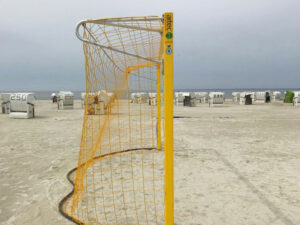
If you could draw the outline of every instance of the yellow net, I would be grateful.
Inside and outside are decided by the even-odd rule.
[[[161,147],[161,142],[164,138],[161,131],[161,73],[160,68],[162,64],[164,48],[163,27],[163,18],[152,16],[148,17],[135,17],[92,20],[82,21],[77,28],[77,36],[84,42],[83,46],[85,58],[86,89],[84,117],[80,149],[77,168],[71,171],[68,176],[69,180],[74,184],[74,190],[61,201],[60,208],[61,213],[69,219],[78,224],[165,224],[164,202],[165,198],[164,185],[165,168],[164,163],[164,152]]]

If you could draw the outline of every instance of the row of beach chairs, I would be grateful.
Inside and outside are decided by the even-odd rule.
[[[275,102],[277,102],[281,101],[281,92],[279,91],[261,91],[257,92],[232,92],[232,98],[233,102],[234,102],[242,104],[262,103]],[[248,101],[247,103],[247,99],[251,99]]]
[[[255,103],[261,103],[276,102],[280,102],[282,101],[281,96],[281,92],[279,91],[260,91],[258,92],[232,92],[232,96],[233,102],[239,103],[242,104],[248,104],[247,101],[248,98],[249,100],[250,104]],[[294,95],[293,96],[292,102],[294,106],[298,106],[300,103],[300,91],[292,91]]]
[[[105,114],[106,109],[107,111],[107,106],[112,102],[114,98],[114,94],[101,90],[102,91],[95,92],[91,92],[87,94],[84,92],[81,93],[81,108],[84,108],[87,104],[87,108],[88,114],[92,115],[97,114]],[[73,109],[74,105],[74,93],[70,91],[61,91],[58,93],[53,93],[52,96],[53,103],[57,103],[58,109]]]
[[[202,103],[208,103],[210,107],[217,105],[223,105],[225,102],[225,92],[174,92],[174,101],[175,105],[191,106],[195,106]],[[265,103],[272,102],[277,102],[281,101],[281,91],[262,91],[256,92],[252,92],[232,92],[232,101],[236,103],[243,104]],[[157,105],[157,92],[134,92],[136,93],[131,93],[130,98],[131,103],[147,103],[150,105]],[[294,92],[294,106],[300,104],[300,92]],[[82,93],[82,104],[83,108],[85,100],[84,97],[85,93]],[[161,99],[163,102],[163,95],[161,92]]]
[[[210,107],[212,107],[216,105],[223,105],[225,102],[225,93],[223,92],[175,92],[174,95],[174,101],[175,105],[191,106],[195,106],[199,104],[206,103],[208,103]]]
[[[218,105],[223,105],[225,102],[225,92],[174,92],[174,101],[175,105],[191,106],[195,106],[202,103],[207,103],[211,106]],[[232,101],[239,104],[246,105],[255,103],[259,103],[278,102],[282,101],[281,96],[281,91],[250,91],[248,92],[232,92]],[[300,105],[300,91],[293,91],[293,97],[292,101],[294,106]]]
[[[35,115],[34,105],[35,97],[34,93],[2,93],[0,95],[1,113],[8,114],[10,118],[33,118]],[[174,101],[175,105],[194,106],[203,103],[208,103],[209,106],[222,105],[225,103],[225,92],[174,92]],[[104,91],[100,91],[96,93],[89,93],[86,97],[86,93],[82,93],[81,98],[82,109],[87,103],[87,109],[89,114],[105,114],[106,111],[109,105],[114,99],[114,94]],[[263,103],[272,102],[277,102],[281,101],[281,91],[260,91],[258,92],[232,92],[232,101],[236,103],[243,104]],[[58,109],[73,109],[74,103],[74,94],[70,91],[61,91],[57,94],[53,93],[52,98],[53,102],[57,103]],[[133,103],[146,103],[150,105],[157,105],[157,93],[151,92],[137,92],[135,93],[131,93],[130,100]],[[298,106],[300,103],[300,91],[293,91],[293,95],[292,102],[294,106]],[[161,93],[161,98],[163,102],[163,96]]]
[[[205,92],[175,92],[174,95],[174,101],[175,105],[194,106],[201,103],[209,103],[210,106],[213,106],[217,104],[224,104],[225,100],[225,94],[222,92],[209,92],[211,93]],[[135,93],[131,93],[130,100],[131,98],[131,103],[147,103],[150,105],[156,105],[157,103],[157,93],[155,92],[137,92]],[[163,103],[163,93],[161,93],[161,100]]]

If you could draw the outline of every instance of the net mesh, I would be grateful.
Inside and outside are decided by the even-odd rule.
[[[162,21],[160,17],[144,17],[124,18],[88,21],[81,28],[81,32],[84,42],[86,89],[84,117],[80,149],[77,168],[69,174],[69,179],[74,185],[74,190],[62,201],[61,208],[64,215],[78,224],[164,224],[164,152],[159,149],[158,144],[161,140],[160,131],[160,104],[154,104],[147,93],[158,93],[157,83],[160,78],[160,72],[159,68],[162,54]],[[133,93],[139,93],[132,99]]]

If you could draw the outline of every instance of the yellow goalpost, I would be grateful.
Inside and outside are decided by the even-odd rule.
[[[85,80],[86,84],[84,116],[80,148],[77,167],[69,172],[68,179],[74,186],[73,190],[59,203],[59,211],[68,219],[77,224],[87,224],[91,225],[102,224],[162,224],[173,225],[174,221],[173,162],[173,13],[164,13],[163,17],[153,16],[113,18],[81,21],[76,28],[76,35],[83,43],[85,62]]]

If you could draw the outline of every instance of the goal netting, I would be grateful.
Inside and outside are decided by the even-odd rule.
[[[163,109],[162,105],[164,89],[161,80],[163,79],[164,41],[163,18],[154,16],[147,17],[135,17],[88,20],[83,21],[78,24],[76,32],[77,36],[83,43],[85,62],[85,74],[86,84],[84,116],[80,148],[77,167],[68,174],[68,178],[74,186],[73,191],[63,199],[60,205],[60,211],[67,218],[78,224],[165,224],[165,148],[161,147],[164,140],[163,124],[162,119]]]

